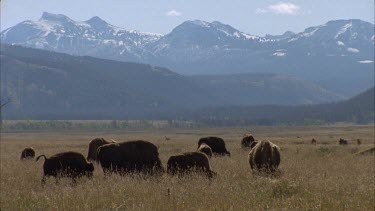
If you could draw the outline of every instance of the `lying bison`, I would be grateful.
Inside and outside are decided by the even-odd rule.
[[[340,138],[339,143],[339,145],[347,145],[348,143],[348,141],[344,139]]]
[[[27,147],[29,148],[25,148],[21,153],[21,160],[27,159],[31,159],[35,157],[35,150],[31,147]]]
[[[45,160],[43,167],[44,173],[41,183],[44,184],[47,176],[52,176],[56,178],[61,177],[71,177],[74,183],[78,177],[85,176],[92,177],[94,169],[93,164],[88,162],[82,154],[75,152],[67,152],[59,153],[48,158],[44,155],[41,155],[36,158],[36,162],[43,156]]]
[[[242,139],[241,142],[241,146],[242,148],[246,148],[250,147],[251,143],[253,143],[255,140],[253,136],[254,135],[249,134],[245,134]]]
[[[124,174],[125,173],[133,173],[158,174],[164,172],[159,156],[157,147],[153,144],[147,141],[139,140],[135,141],[107,144],[99,147],[98,152],[98,161],[101,165],[105,174],[107,174],[111,172]]]
[[[251,169],[256,169],[260,171],[269,172],[274,172],[278,167],[280,163],[280,150],[278,146],[269,141],[260,141],[259,143],[254,146],[251,150],[249,154],[249,162]]]
[[[205,138],[201,138],[198,142],[198,150],[201,144],[205,144],[209,146],[211,149],[213,153],[220,155],[226,155],[230,156],[230,152],[227,151],[224,140],[222,138],[216,137],[203,137]]]
[[[208,177],[211,178],[217,174],[211,170],[208,158],[204,153],[198,152],[187,152],[189,153],[184,153],[180,155],[172,156],[168,159],[167,166],[167,173],[172,176],[183,176],[187,174],[190,174],[194,172],[198,173],[202,173]]]
[[[97,151],[99,147],[104,145],[106,144],[115,143],[115,141],[111,140],[112,141],[107,141],[103,138],[96,138],[91,141],[90,141],[89,145],[88,152],[87,160],[90,161],[96,161],[97,159]]]
[[[210,158],[212,157],[212,149],[206,144],[201,144],[198,149],[197,151],[201,152],[207,155],[209,159]]]

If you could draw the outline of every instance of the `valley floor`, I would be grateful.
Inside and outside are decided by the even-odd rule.
[[[374,125],[359,126],[351,125],[342,126],[280,127],[218,128],[200,129],[165,129],[89,131],[8,132],[2,132],[1,137],[1,210],[100,210],[107,209],[144,210],[310,210],[375,210],[375,155],[355,155],[359,151],[374,146]],[[43,160],[38,162],[30,161],[20,161],[20,154],[23,148],[30,146],[34,147],[37,155],[44,154],[49,156],[59,152],[71,150],[87,154],[87,147],[90,140],[96,137],[102,137],[119,141],[143,139],[150,141],[158,146],[161,159],[165,168],[169,156],[184,152],[196,150],[198,138],[206,136],[218,136],[224,138],[232,157],[213,157],[210,162],[213,170],[219,175],[210,181],[197,175],[184,179],[172,178],[166,175],[158,178],[143,178],[139,176],[119,176],[115,175],[105,178],[100,166],[96,165],[93,179],[81,179],[76,186],[72,186],[69,180],[65,179],[56,184],[53,179],[49,179],[45,187],[41,186]],[[252,174],[248,162],[248,149],[240,149],[240,141],[243,133],[252,133],[256,139],[268,139],[281,147],[281,176],[277,178],[263,177]],[[339,137],[349,140],[349,146],[338,146]],[[311,138],[317,139],[317,145],[310,145]],[[362,145],[356,145],[356,138],[361,139]]]

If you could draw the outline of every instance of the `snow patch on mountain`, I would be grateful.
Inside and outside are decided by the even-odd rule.
[[[306,30],[307,32],[302,33],[301,37],[310,37],[314,35],[320,28],[321,27],[317,27],[314,29]]]
[[[349,47],[348,49],[347,47],[347,51],[353,53],[358,53],[361,51],[359,50],[358,49]]]
[[[337,41],[337,45],[341,46],[345,46],[345,44],[341,41]]]
[[[334,38],[337,39],[340,35],[345,33],[346,31],[352,27],[352,22],[345,24],[338,32],[335,36]]]
[[[273,56],[282,57],[286,55],[286,52],[277,52],[273,53]]]
[[[361,60],[363,61],[358,61],[358,63],[365,64],[370,64],[375,62],[372,60]]]

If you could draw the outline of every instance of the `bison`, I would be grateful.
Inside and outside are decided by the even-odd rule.
[[[313,138],[311,141],[311,145],[312,144],[316,145],[317,141]]]
[[[24,149],[21,153],[21,160],[27,159],[31,159],[35,157],[35,151],[32,147],[28,147]]]
[[[201,152],[207,155],[209,159],[210,158],[212,157],[212,149],[206,144],[201,144],[197,151]]]
[[[242,139],[241,142],[241,146],[242,148],[246,148],[250,147],[251,143],[255,141],[254,137],[252,136],[254,135],[249,134],[245,134]]]
[[[90,161],[97,161],[97,151],[99,147],[104,145],[106,144],[115,143],[115,141],[111,140],[112,141],[107,141],[103,138],[96,138],[91,141],[90,141],[89,145],[88,152],[87,160]]]
[[[347,145],[348,143],[348,141],[344,139],[340,138],[339,143],[339,145]]]
[[[183,175],[194,173],[192,172],[202,173],[208,177],[208,178],[212,178],[212,177],[217,174],[211,170],[208,158],[204,153],[198,152],[186,152],[188,153],[179,154],[181,155],[172,156],[168,159],[167,166],[167,173],[172,176],[185,176]]]
[[[157,147],[153,144],[147,141],[139,140],[132,141],[117,143],[107,144],[99,147],[98,152],[98,161],[102,167],[105,174],[107,174],[111,172],[123,174],[126,173],[143,173],[152,175],[156,173],[157,174],[164,172],[164,170],[160,160],[158,151]]]
[[[68,151],[70,152],[65,152],[56,154],[48,158],[44,155],[41,155],[36,158],[36,162],[43,156],[45,160],[43,167],[44,174],[41,182],[44,184],[46,180],[46,177],[51,176],[55,177],[56,179],[59,177],[71,177],[74,183],[78,177],[85,176],[92,177],[94,169],[93,164],[88,162],[82,154],[75,152]]]
[[[357,145],[361,145],[361,140],[359,139],[355,140],[357,141]]]
[[[260,171],[267,172],[274,172],[276,171],[280,163],[280,148],[271,142],[266,140],[267,141],[261,141],[252,148],[249,154],[249,162],[251,169],[256,169]]]
[[[198,150],[201,144],[205,144],[209,146],[211,148],[212,152],[218,155],[226,155],[230,156],[230,152],[228,151],[227,151],[224,140],[222,138],[216,137],[206,137],[199,139],[198,144]]]

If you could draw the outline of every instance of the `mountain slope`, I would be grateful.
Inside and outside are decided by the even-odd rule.
[[[183,76],[172,72],[167,69],[148,65],[107,60],[90,57],[77,57],[59,53],[16,46],[2,45],[1,50],[1,96],[5,98],[11,96],[13,100],[6,109],[6,113],[10,118],[47,119],[95,119],[112,118],[116,119],[133,118],[160,118],[174,115],[180,110],[202,108],[208,106],[249,105],[270,103],[275,104],[279,103],[287,105],[306,103],[326,102],[331,100],[340,99],[340,97],[325,90],[318,86],[296,78],[271,74],[258,74],[236,75],[224,77],[220,76]]]
[[[341,122],[368,123],[374,123],[375,119],[375,88],[373,87],[350,99],[334,103],[315,105],[285,106],[272,105],[252,106],[238,106],[216,107],[210,107],[196,110],[184,113],[184,117],[187,119],[196,121],[210,125],[223,126],[228,126],[252,124],[268,125],[283,124],[315,124]]]

